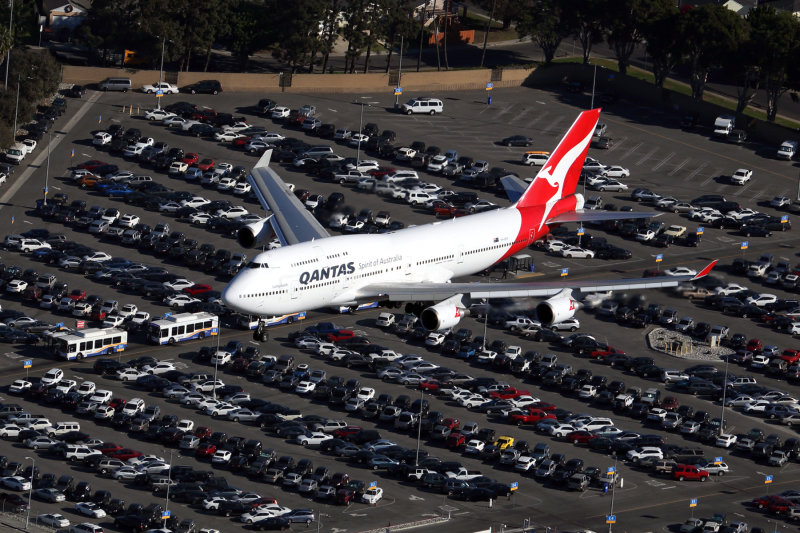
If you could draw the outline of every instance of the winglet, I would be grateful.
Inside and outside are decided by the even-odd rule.
[[[719,260],[714,260],[709,264],[702,270],[693,278],[692,277],[692,281],[700,279],[708,275],[718,261]]]

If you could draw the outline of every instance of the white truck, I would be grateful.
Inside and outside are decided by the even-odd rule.
[[[727,137],[732,132],[735,127],[735,118],[732,116],[720,116],[715,119],[713,132],[714,136],[723,137]]]
[[[791,160],[797,152],[798,148],[798,142],[789,140],[782,142],[777,152],[777,159]]]
[[[449,478],[464,481],[469,481],[480,477],[483,475],[480,471],[474,470],[469,470],[463,467],[454,472],[449,471],[444,474]]]

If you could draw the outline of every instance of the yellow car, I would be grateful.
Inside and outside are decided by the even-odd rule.
[[[663,233],[664,235],[668,235],[674,238],[678,238],[683,236],[686,233],[687,229],[686,227],[677,225],[670,225]]]
[[[494,446],[501,450],[514,446],[514,438],[509,436],[501,436],[494,442]]]

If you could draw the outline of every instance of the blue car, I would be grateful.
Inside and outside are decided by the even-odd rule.
[[[134,190],[126,186],[122,185],[115,185],[117,186],[110,187],[104,190],[100,190],[109,197],[124,197],[134,192]]]
[[[375,455],[369,459],[368,464],[369,468],[373,470],[386,469],[393,465],[399,464],[398,462],[386,456],[380,455]]]
[[[460,358],[467,360],[471,359],[476,353],[476,347],[469,345],[462,345],[457,355]]]

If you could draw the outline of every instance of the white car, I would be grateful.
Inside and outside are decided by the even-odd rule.
[[[746,299],[746,304],[761,307],[774,304],[777,302],[777,296],[773,294],[766,293],[762,293],[755,296],[751,296]]]
[[[273,119],[280,119],[285,118],[289,116],[291,110],[287,107],[283,106],[277,106],[272,110],[271,117]]]
[[[70,526],[70,522],[67,518],[60,514],[56,513],[49,513],[47,514],[41,514],[36,517],[36,522],[47,527],[56,529],[61,528],[65,528]]]
[[[22,379],[16,379],[9,387],[9,393],[16,394],[21,394],[32,387],[32,382]]]
[[[318,446],[324,441],[332,439],[334,437],[332,435],[319,431],[309,431],[296,437],[296,443],[300,445],[305,447],[310,446]]]
[[[664,273],[669,276],[696,276],[698,271],[684,267],[674,267],[669,269],[664,270]]]
[[[774,196],[770,201],[770,206],[774,208],[780,208],[789,205],[791,205],[792,201],[789,197],[785,196]]]
[[[111,477],[116,480],[132,480],[140,475],[140,471],[132,466],[123,466],[113,471]]]
[[[41,379],[41,383],[45,385],[54,385],[60,382],[64,377],[64,373],[61,369],[57,368],[53,368],[43,375]]]
[[[272,132],[268,132],[264,133],[257,134],[252,136],[253,139],[263,141],[267,143],[275,143],[284,140],[286,137],[278,133]]]
[[[594,252],[577,246],[568,246],[560,251],[562,257],[569,258],[594,258]]]
[[[153,365],[145,365],[141,370],[149,374],[153,374],[157,375],[177,370],[174,364],[170,362],[159,362]]]
[[[9,476],[7,477],[0,478],[0,484],[5,487],[11,490],[21,491],[25,491],[30,490],[31,484],[29,480],[21,476]]]
[[[729,448],[734,445],[737,441],[737,435],[724,433],[719,435],[715,441],[715,446],[725,448]]]
[[[370,505],[374,505],[378,503],[382,499],[383,493],[383,489],[379,487],[372,487],[367,489],[364,493],[362,497],[362,502]]]
[[[175,308],[182,308],[188,305],[200,302],[200,300],[192,297],[186,294],[176,294],[168,297],[164,300],[164,304],[170,307]]]
[[[169,128],[182,128],[183,124],[187,122],[187,119],[176,115],[177,116],[173,116],[167,117],[162,120],[162,125],[166,126]]]
[[[238,182],[233,189],[233,195],[244,195],[250,193],[252,188],[248,182]]]
[[[663,459],[663,452],[660,447],[646,446],[627,451],[627,459],[636,463],[649,458]]]
[[[136,215],[128,214],[124,214],[117,222],[117,226],[128,228],[132,228],[140,223],[140,217]]]
[[[602,174],[607,177],[616,178],[627,177],[631,176],[629,170],[623,167],[616,165],[608,166],[603,169]]]
[[[217,450],[212,457],[211,462],[214,464],[227,464],[230,460],[232,456],[232,452],[227,450]]]
[[[731,177],[731,183],[738,185],[744,185],[749,182],[752,177],[753,172],[752,170],[740,168],[741,169],[736,170]]]
[[[714,290],[715,294],[723,295],[727,296],[742,292],[749,290],[748,288],[735,283],[728,283],[726,286],[718,287]]]
[[[670,236],[674,238],[682,237],[686,233],[687,229],[685,226],[675,225],[671,225],[664,230],[663,234]]]
[[[176,115],[163,109],[151,109],[145,112],[145,118],[150,121],[161,120],[163,124],[163,120],[172,117]]]
[[[194,213],[189,216],[189,222],[193,224],[202,225],[206,225],[214,217],[210,213],[200,212],[198,213]]]
[[[227,130],[216,133],[214,136],[215,141],[222,142],[230,142],[236,139],[244,136],[244,135],[235,131],[230,130]]]
[[[629,187],[625,184],[615,179],[608,179],[603,183],[599,184],[596,188],[600,191],[612,191],[614,192],[627,191]]]
[[[126,369],[121,369],[116,372],[116,378],[122,381],[134,381],[143,376],[149,375],[137,369],[133,368],[124,368]]]
[[[75,509],[78,513],[94,518],[103,518],[107,516],[106,512],[97,504],[92,502],[80,502],[75,505]]]
[[[161,82],[142,86],[142,91],[147,94],[154,94],[160,90],[165,94],[178,94],[179,90],[177,86],[169,83]]]
[[[23,429],[16,424],[5,424],[0,427],[0,437],[17,437]]]
[[[360,145],[360,144],[364,144],[369,140],[369,136],[361,133],[354,133],[350,138],[348,142],[351,147],[356,147]]]
[[[225,218],[232,219],[238,218],[248,214],[248,210],[241,206],[235,206],[228,209],[221,209],[217,211],[217,215]]]

